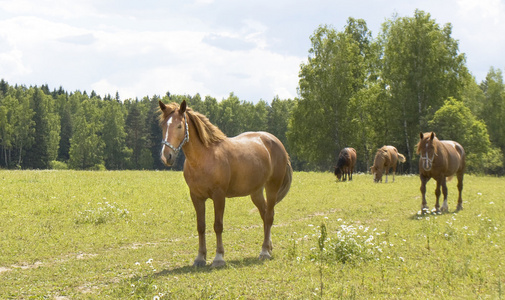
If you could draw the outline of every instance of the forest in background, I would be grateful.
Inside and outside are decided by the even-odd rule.
[[[38,86],[10,85],[5,79],[0,79],[0,168],[17,169],[34,169],[65,168],[91,170],[165,169],[159,159],[161,133],[158,123],[158,99],[166,103],[187,101],[191,108],[204,114],[227,135],[231,137],[245,131],[268,131],[277,136],[284,144],[290,154],[293,166],[297,170],[331,171],[336,163],[338,152],[345,147],[354,147],[358,154],[358,171],[368,171],[377,149],[384,145],[393,145],[408,158],[400,169],[407,174],[417,172],[418,157],[414,150],[421,131],[435,131],[439,138],[455,140],[462,144],[467,153],[467,164],[469,172],[503,175],[505,146],[505,87],[501,70],[491,67],[485,79],[478,84],[466,67],[465,54],[459,52],[458,41],[451,37],[452,29],[451,24],[439,25],[428,13],[416,10],[413,17],[394,17],[383,23],[381,32],[374,38],[364,20],[349,18],[343,30],[339,31],[328,25],[319,26],[312,35],[307,61],[301,64],[299,74],[298,98],[292,99],[280,99],[276,97],[269,102],[261,99],[254,102],[244,101],[232,92],[227,99],[218,100],[210,96],[165,94],[137,99],[120,99],[120,94],[101,96],[94,92],[66,91],[62,87],[52,90],[46,85]],[[173,169],[180,170],[184,159],[182,153]]]

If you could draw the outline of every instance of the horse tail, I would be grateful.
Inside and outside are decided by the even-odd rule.
[[[406,159],[404,155],[398,152],[398,157],[400,162],[403,163],[407,160]]]
[[[277,194],[277,197],[276,204],[280,202],[287,194],[290,188],[292,180],[292,176],[293,170],[289,161],[288,161],[283,182]]]

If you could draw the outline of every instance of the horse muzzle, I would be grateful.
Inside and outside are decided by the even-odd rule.
[[[422,166],[424,171],[430,171],[432,167],[432,164],[427,163],[423,163]]]
[[[169,167],[173,165],[175,162],[177,155],[178,154],[170,149],[165,149],[165,151],[162,151],[161,156],[161,160],[163,163],[164,164]]]

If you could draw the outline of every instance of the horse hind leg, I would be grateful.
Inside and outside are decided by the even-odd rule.
[[[271,229],[273,224],[274,218],[275,213],[274,208],[277,201],[277,197],[281,184],[271,183],[266,185],[266,197],[267,199],[265,208],[264,221],[264,240],[260,254],[260,259],[271,259],[272,252],[273,248],[271,237]]]
[[[271,258],[272,246],[270,235],[270,231],[267,232],[267,221],[266,217],[267,207],[267,203],[265,200],[263,193],[263,189],[261,189],[251,194],[251,199],[257,208],[263,221],[264,229],[264,234],[265,238],[262,247],[259,258],[262,259],[267,259]]]
[[[458,182],[457,186],[458,190],[458,198],[457,211],[458,211],[463,209],[462,202],[463,202],[462,198],[463,180],[463,174],[462,172],[457,176]]]

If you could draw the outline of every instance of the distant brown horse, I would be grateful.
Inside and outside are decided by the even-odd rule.
[[[259,211],[264,225],[264,239],[259,259],[270,259],[272,253],[271,230],[274,219],[274,206],[282,200],[289,191],[292,179],[292,169],[288,154],[280,141],[274,136],[265,132],[248,132],[232,138],[227,137],[203,115],[188,108],[184,100],[179,107],[176,103],[166,105],[160,101],[159,105],[161,110],[160,123],[163,135],[161,155],[161,159],[165,165],[170,166],[174,163],[177,153],[182,149],[186,158],[184,165],[184,175],[196,213],[199,242],[198,254],[194,262],[194,266],[205,266],[207,252],[205,234],[205,199],[212,198],[214,205],[214,228],[217,244],[215,257],[211,266],[217,267],[225,265],[223,244],[222,239],[225,198],[250,195],[253,202]],[[168,190],[173,187],[167,184],[162,187]],[[266,201],[262,191],[266,190]]]
[[[435,210],[440,212],[439,199],[441,193],[440,188],[442,188],[444,199],[441,211],[444,212],[448,211],[447,194],[448,192],[446,182],[448,177],[457,176],[458,182],[457,186],[459,194],[458,199],[457,210],[462,210],[462,199],[463,179],[465,168],[465,152],[462,146],[458,143],[454,141],[442,140],[442,141],[437,138],[434,132],[420,133],[420,140],[417,146],[417,152],[420,156],[419,165],[419,170],[421,182],[422,204],[421,208],[423,213],[429,212],[425,196],[426,192],[426,183],[432,178],[436,179],[437,184],[435,192],[436,198]]]
[[[352,176],[355,164],[357,159],[356,150],[350,147],[346,147],[340,151],[338,160],[334,172],[338,180],[346,181],[347,179],[352,180]]]
[[[397,165],[397,161],[402,163],[406,161],[404,155],[400,154],[397,149],[393,146],[384,146],[377,150],[373,166],[371,167],[371,171],[374,176],[374,182],[382,182],[382,176],[384,172],[386,175],[386,184],[388,181],[388,177],[389,169],[392,168],[393,174],[393,183],[395,180],[395,176]]]

